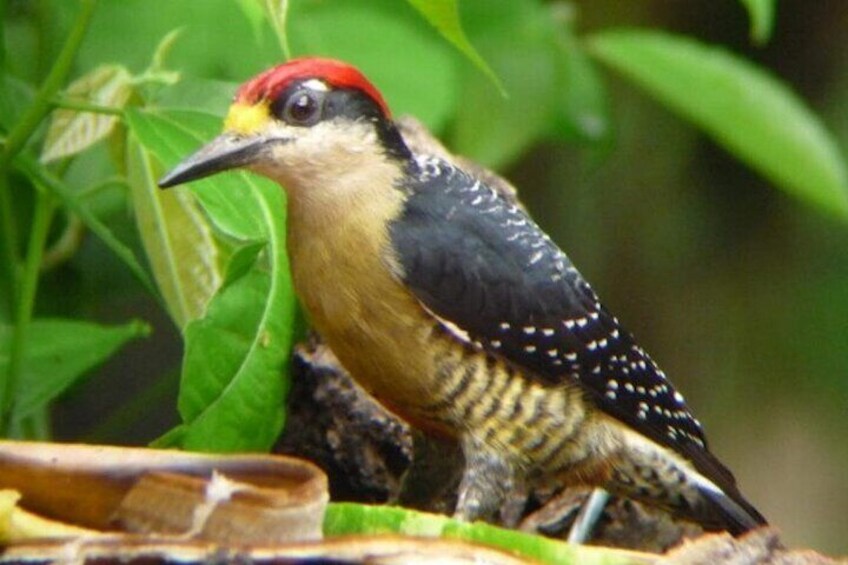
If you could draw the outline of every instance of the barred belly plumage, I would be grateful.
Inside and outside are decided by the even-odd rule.
[[[567,471],[588,459],[590,454],[586,440],[593,428],[587,420],[591,418],[584,396],[576,386],[566,384],[553,386],[543,384],[507,363],[468,344],[455,339],[444,329],[436,326],[428,349],[432,357],[432,385],[439,400],[415,407],[416,419],[432,420],[459,432],[473,434],[482,444],[502,453],[509,453],[513,464],[534,474]]]

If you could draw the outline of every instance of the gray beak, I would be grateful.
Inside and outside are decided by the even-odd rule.
[[[251,164],[259,158],[268,145],[268,139],[261,136],[249,137],[244,137],[228,133],[224,133],[215,138],[196,152],[184,160],[158,181],[158,186],[164,189],[191,181],[198,180],[217,173]]]

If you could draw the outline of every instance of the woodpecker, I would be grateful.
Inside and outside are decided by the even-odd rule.
[[[225,122],[224,132],[174,168],[158,184],[165,188],[240,167],[276,180],[288,194],[287,243],[295,289],[311,321],[352,376],[387,408],[422,430],[458,439],[466,460],[455,514],[465,519],[492,518],[511,491],[531,480],[600,486],[615,494],[658,506],[708,527],[739,534],[767,522],[741,494],[730,471],[709,451],[703,430],[667,377],[609,311],[569,259],[509,196],[493,188],[477,170],[462,168],[438,156],[411,151],[378,90],[352,65],[324,58],[300,58],[267,70],[239,88]]]

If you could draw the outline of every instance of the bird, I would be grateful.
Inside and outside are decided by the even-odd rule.
[[[311,323],[355,380],[386,408],[423,432],[453,438],[460,444],[465,461],[454,515],[465,520],[492,519],[511,492],[530,482],[547,481],[600,487],[615,495],[647,503],[706,527],[738,535],[768,522],[742,495],[732,474],[709,449],[703,428],[665,374],[602,302],[569,258],[513,199],[476,170],[436,155],[410,149],[380,91],[352,64],[324,57],[301,57],[266,70],[239,87],[225,119],[223,132],[177,165],[158,182],[163,189],[234,169],[245,169],[276,181],[287,194],[287,246],[294,288]]]

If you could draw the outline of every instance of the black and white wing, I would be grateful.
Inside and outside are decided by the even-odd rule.
[[[404,214],[390,226],[390,239],[401,266],[403,281],[425,306],[435,314],[462,330],[489,352],[525,369],[528,375],[554,385],[568,379],[579,384],[599,408],[650,439],[685,456],[704,476],[749,507],[737,490],[732,474],[708,451],[701,424],[693,417],[683,398],[648,355],[605,307],[567,257],[524,212],[481,181],[435,157],[416,157],[408,186],[398,187],[408,193]]]

